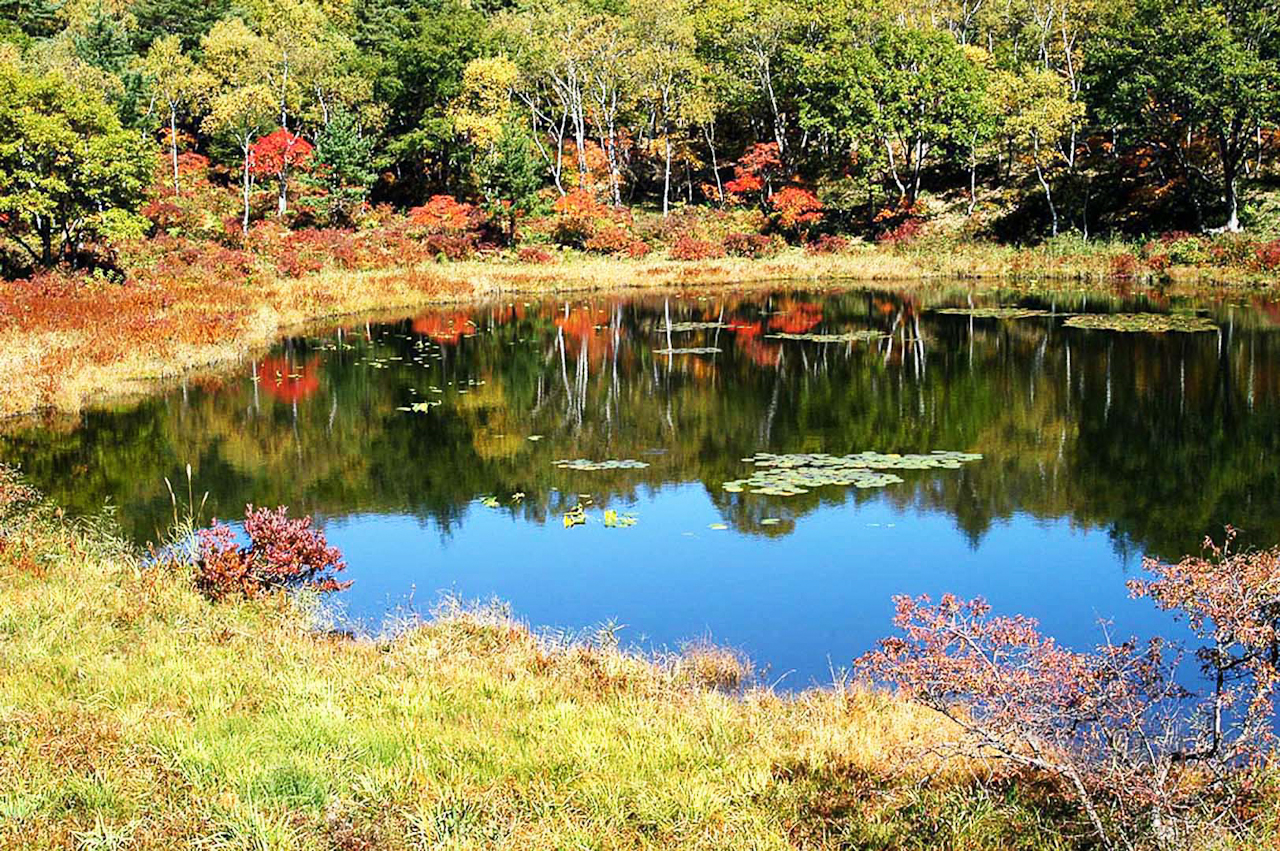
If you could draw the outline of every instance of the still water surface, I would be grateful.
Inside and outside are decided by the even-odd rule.
[[[1280,343],[1273,309],[1216,305],[1204,311],[1218,330],[1196,333],[1127,333],[1066,327],[1063,315],[1082,312],[1169,310],[1168,304],[1058,295],[1004,301],[1051,314],[989,319],[937,311],[972,304],[963,291],[929,291],[772,291],[506,301],[292,338],[233,373],[188,383],[137,403],[90,410],[74,422],[11,423],[0,437],[0,458],[18,464],[60,503],[82,513],[114,505],[125,532],[140,543],[154,538],[172,514],[163,476],[178,483],[191,463],[197,492],[209,491],[208,515],[236,517],[248,502],[313,514],[346,556],[354,586],[340,597],[349,616],[375,629],[390,609],[428,610],[444,593],[503,600],[531,624],[576,632],[615,622],[625,643],[662,648],[705,637],[745,650],[783,688],[822,683],[887,632],[895,593],[984,595],[1001,611],[1035,615],[1047,631],[1078,647],[1096,641],[1100,617],[1120,633],[1150,634],[1168,624],[1147,602],[1128,600],[1124,585],[1147,553],[1175,559],[1230,521],[1260,545],[1280,542]],[[845,453],[960,450],[984,456],[957,469],[894,470],[904,481],[877,488],[826,486],[788,497],[724,490],[754,471],[743,459],[758,453]],[[558,459],[635,460],[645,468],[576,471],[556,468]],[[832,343],[810,337],[880,330],[884,337]],[[582,503],[587,524],[566,529],[562,515]],[[632,526],[606,527],[605,510],[636,518]]]

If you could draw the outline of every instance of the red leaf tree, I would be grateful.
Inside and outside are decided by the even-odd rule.
[[[287,190],[289,176],[294,169],[306,170],[314,151],[313,146],[303,138],[280,128],[254,142],[249,151],[249,171],[255,178],[276,180],[278,187],[278,216],[284,216],[287,212]]]

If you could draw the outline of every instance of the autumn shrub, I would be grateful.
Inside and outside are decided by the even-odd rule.
[[[724,248],[728,255],[732,256],[750,258],[759,258],[772,257],[780,253],[784,245],[781,240],[775,237],[759,234],[729,233],[724,240]]]
[[[813,255],[837,254],[843,253],[849,249],[851,243],[845,238],[830,234],[822,234],[818,238],[806,243],[805,248],[806,252]]]
[[[339,590],[350,585],[336,580],[336,574],[345,569],[341,553],[329,545],[323,533],[312,528],[312,517],[290,519],[284,506],[273,510],[247,505],[243,526],[248,545],[242,546],[232,528],[215,520],[213,527],[197,532],[196,582],[201,591],[213,599],[229,597],[255,597],[272,590],[305,587],[322,592]]]
[[[1255,252],[1255,263],[1258,270],[1270,272],[1280,270],[1280,238],[1257,245]]]
[[[824,205],[812,191],[801,187],[792,185],[781,188],[769,198],[769,205],[773,213],[775,227],[782,233],[803,237],[811,229],[821,221],[824,215]]]
[[[645,257],[651,252],[652,248],[646,241],[636,239],[627,244],[626,251],[627,256],[633,259],[639,259]]]
[[[696,239],[689,237],[680,237],[671,248],[669,252],[671,259],[686,261],[694,261],[721,258],[726,254],[725,247],[722,243]]]
[[[460,202],[448,195],[435,195],[430,198],[426,204],[412,208],[408,212],[409,223],[424,236],[461,236],[478,230],[484,215],[475,205],[464,202]]]
[[[1137,256],[1129,252],[1124,252],[1111,257],[1109,264],[1109,271],[1112,277],[1126,279],[1133,278],[1140,268]]]
[[[555,256],[551,252],[540,246],[524,246],[519,249],[518,254],[519,262],[540,265],[552,264],[555,260]]]
[[[433,257],[454,261],[466,259],[476,255],[476,244],[473,237],[466,235],[433,234],[426,237],[423,244],[428,254]]]
[[[606,254],[617,254],[626,253],[634,240],[630,233],[620,227],[611,225],[602,228],[594,233],[585,243],[583,247],[588,251]]]
[[[558,198],[553,206],[554,213],[550,227],[550,238],[558,245],[608,253],[619,250],[629,239],[630,217],[626,210],[612,207],[599,201],[591,191],[578,189]]]
[[[970,759],[992,759],[1014,771],[1035,771],[1055,783],[1060,794],[1077,805],[1095,840],[1105,848],[1203,846],[1214,828],[1226,835],[1243,828],[1257,795],[1249,772],[1266,760],[1275,722],[1274,697],[1280,678],[1276,650],[1280,624],[1280,550],[1233,551],[1234,531],[1229,528],[1223,545],[1206,539],[1204,553],[1169,564],[1149,557],[1143,563],[1147,577],[1128,582],[1132,596],[1149,598],[1188,627],[1207,688],[1190,688],[1179,682],[1184,654],[1182,643],[1161,638],[1116,640],[1104,630],[1104,642],[1094,650],[1071,651],[1039,632],[1037,621],[1019,616],[994,616],[985,601],[945,596],[935,604],[927,598],[895,597],[897,633],[858,662],[872,680],[895,684],[905,696],[947,717],[962,735],[953,754]]]

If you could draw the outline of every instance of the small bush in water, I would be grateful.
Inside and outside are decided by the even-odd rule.
[[[339,582],[334,575],[345,569],[340,550],[329,545],[323,533],[311,527],[312,517],[290,519],[286,506],[272,510],[248,505],[243,526],[250,545],[241,546],[232,528],[215,520],[213,528],[198,531],[197,586],[213,600],[233,596],[254,597],[271,590],[294,587],[308,587],[321,592],[335,591],[350,586],[349,582]]]

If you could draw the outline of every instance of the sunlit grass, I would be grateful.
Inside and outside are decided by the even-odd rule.
[[[700,644],[669,658],[645,658],[622,651],[609,641],[571,642],[538,636],[498,608],[447,607],[428,622],[405,624],[385,637],[355,640],[318,630],[314,603],[277,597],[252,602],[212,604],[193,592],[185,571],[150,568],[102,528],[63,521],[48,507],[3,517],[0,557],[0,848],[222,848],[229,849],[966,847],[1066,848],[1070,820],[1032,784],[991,780],[984,765],[942,765],[921,748],[944,743],[953,732],[935,717],[880,693],[837,688],[784,697],[753,686],[739,656]]]

